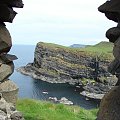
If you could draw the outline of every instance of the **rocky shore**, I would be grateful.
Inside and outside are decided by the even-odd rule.
[[[107,59],[107,57],[103,58],[104,53],[100,56],[98,56],[98,54],[94,52],[88,51],[84,48],[79,49],[81,48],[75,49],[77,48],[71,48],[53,44],[39,42],[36,47],[34,56],[34,60],[33,63],[29,63],[25,66],[18,68],[17,71],[22,73],[22,74],[31,76],[35,79],[39,79],[47,82],[54,83],[67,83],[78,86],[80,87],[80,93],[82,88],[83,90],[81,94],[89,98],[98,99],[102,99],[103,95],[110,90],[112,86],[114,86],[117,80],[116,80],[115,76],[113,76],[108,72],[107,71],[107,67],[111,61],[113,59]],[[100,46],[101,43],[96,46]]]
[[[30,63],[26,65],[26,66],[18,68],[17,71],[22,73],[22,74],[30,76],[35,79],[37,79],[51,83],[67,83],[75,85],[77,81],[76,79],[73,79],[68,76],[68,78],[65,78],[64,76],[64,78],[53,76],[44,72],[44,73],[40,71],[39,73],[38,70],[36,67],[32,66],[32,63]]]

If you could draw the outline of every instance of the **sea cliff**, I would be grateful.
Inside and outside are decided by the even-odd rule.
[[[29,75],[36,79],[38,79],[52,83],[63,83],[76,84],[83,88],[87,91],[90,92],[98,94],[103,94],[107,92],[115,83],[116,82],[116,78],[110,74],[107,70],[108,64],[112,61],[113,57],[111,53],[112,53],[112,44],[111,44],[107,42],[102,42],[94,46],[87,46],[84,48],[74,48],[66,47],[54,44],[48,43],[39,42],[36,46],[34,54],[34,59],[33,63],[30,63],[18,69],[18,71],[26,75]]]

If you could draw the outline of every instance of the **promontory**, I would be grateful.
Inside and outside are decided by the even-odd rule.
[[[93,46],[86,46],[83,48],[75,48],[67,47],[55,44],[39,42],[36,46],[34,54],[34,59],[33,63],[29,63],[25,66],[19,68],[18,71],[22,73],[22,74],[29,75],[35,79],[38,79],[52,83],[63,83],[76,84],[80,86],[83,86],[84,89],[90,93],[103,94],[107,92],[116,82],[116,78],[110,74],[107,70],[109,63],[113,60],[112,51],[113,44],[108,42],[101,42]]]

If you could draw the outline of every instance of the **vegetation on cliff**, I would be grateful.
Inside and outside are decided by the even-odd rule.
[[[44,48],[46,48],[57,51],[61,51],[61,49],[66,52],[70,52],[68,53],[74,54],[78,56],[80,55],[81,57],[81,55],[88,56],[96,57],[96,55],[99,59],[106,60],[112,60],[113,58],[112,51],[113,47],[113,43],[108,42],[104,41],[101,42],[95,45],[86,45],[86,47],[82,48],[75,48],[59,45],[58,44],[48,43],[40,42],[36,45],[41,46]]]
[[[97,56],[101,59],[104,60],[108,60],[109,61],[113,60],[113,56],[112,51],[113,47],[113,43],[102,41],[104,42],[101,42],[93,46],[88,46],[85,48],[83,49],[86,51],[91,52]]]
[[[87,46],[84,48],[74,48],[58,45],[56,44],[39,42],[36,46],[34,54],[34,59],[33,63],[30,63],[18,69],[20,72],[26,75],[30,75],[31,77],[52,83],[67,83],[75,85],[76,84],[80,85],[80,87],[84,88],[85,91],[96,94],[105,94],[116,82],[116,78],[109,73],[107,69],[109,65],[113,58],[112,52],[113,44],[108,42],[100,42],[100,43],[93,46]],[[94,98],[94,96],[91,97]]]
[[[112,61],[113,57],[112,52],[113,44],[108,42],[101,42],[93,46],[90,46],[90,45],[83,48],[74,48],[58,45],[56,44],[39,42],[36,47],[34,61],[33,66],[34,68],[34,66],[38,68],[38,74],[39,72],[42,74],[48,74],[48,75],[56,77],[56,78],[66,76],[65,78],[72,79],[70,78],[77,79],[85,78],[90,79],[97,79],[97,77],[101,79],[101,78],[106,77],[110,77],[110,75],[107,71],[107,68],[110,62]],[[99,71],[99,75],[97,74]]]
[[[68,106],[61,104],[54,104],[49,102],[45,102],[37,100],[23,99],[24,100],[19,100],[17,103],[17,109],[22,112],[25,118],[25,120],[95,120],[97,115],[97,111],[99,110],[96,109],[90,110],[86,110],[77,106]]]

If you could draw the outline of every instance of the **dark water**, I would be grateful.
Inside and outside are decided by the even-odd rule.
[[[97,107],[97,102],[93,101],[86,101],[84,97],[79,94],[80,93],[75,91],[75,87],[68,84],[51,84],[40,80],[36,80],[28,76],[23,75],[18,72],[15,70],[14,74],[9,78],[14,81],[19,87],[19,97],[22,98],[30,98],[44,100],[48,100],[49,97],[57,97],[59,100],[61,97],[65,97],[70,100],[76,105],[78,105],[84,108],[89,109]],[[11,50],[10,53],[13,54],[17,55],[17,56],[19,59],[14,62],[15,64],[15,68],[26,65],[28,63],[33,61],[34,56],[34,52],[35,46],[19,45],[14,45]],[[46,91],[49,93],[47,94],[43,94],[43,92]]]

